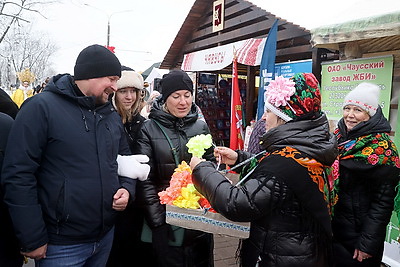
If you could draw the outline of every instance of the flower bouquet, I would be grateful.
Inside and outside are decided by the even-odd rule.
[[[250,223],[244,223],[234,222],[227,219],[213,210],[208,200],[197,191],[194,186],[191,177],[192,171],[186,162],[182,160],[182,163],[175,169],[170,181],[170,186],[158,194],[162,204],[166,204],[166,222],[172,225],[180,226],[184,228],[198,230],[215,234],[220,234],[242,238],[249,238]],[[212,146],[212,142],[211,135],[202,135],[191,138],[187,144],[189,151],[193,156],[202,157],[206,149]]]

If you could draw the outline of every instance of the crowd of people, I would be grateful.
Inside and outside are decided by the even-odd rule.
[[[335,129],[330,129],[327,117],[321,109],[321,96],[319,82],[312,73],[298,73],[289,79],[278,77],[270,83],[266,92],[265,112],[254,133],[249,151],[233,150],[226,147],[210,147],[202,158],[193,157],[186,146],[190,138],[200,134],[210,134],[209,128],[194,100],[193,80],[182,70],[172,70],[160,80],[161,92],[146,99],[146,90],[142,75],[129,67],[123,66],[112,52],[100,45],[91,45],[82,50],[77,57],[73,75],[59,74],[50,79],[40,93],[25,100],[20,108],[5,92],[0,92],[0,138],[1,200],[0,266],[20,267],[30,257],[38,267],[77,266],[88,267],[108,266],[214,266],[214,243],[212,234],[173,226],[166,222],[166,206],[160,203],[158,193],[167,188],[175,168],[183,161],[190,162],[193,182],[197,190],[206,197],[216,211],[232,221],[251,222],[249,238],[241,240],[238,250],[238,266],[380,266],[387,225],[391,216],[396,198],[400,164],[396,147],[389,137],[391,128],[379,105],[379,86],[371,83],[361,83],[348,93],[343,102],[343,116]],[[248,161],[240,167],[240,184],[234,185],[215,167],[221,163],[232,167]]]

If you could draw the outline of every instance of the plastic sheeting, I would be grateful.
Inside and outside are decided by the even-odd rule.
[[[327,48],[336,48],[336,44],[344,42],[349,42],[359,40],[392,36],[400,35],[400,10],[392,13],[388,14],[351,21],[344,23],[321,27],[311,30],[312,37],[311,42],[313,46]],[[400,42],[400,38],[396,38],[397,42]]]

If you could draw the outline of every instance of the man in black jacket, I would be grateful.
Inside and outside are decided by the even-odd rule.
[[[71,266],[105,266],[112,243],[116,211],[124,210],[135,189],[135,180],[118,175],[117,156],[130,154],[121,119],[108,101],[108,95],[116,90],[116,83],[121,75],[121,66],[119,60],[111,51],[100,45],[92,45],[82,50],[76,61],[74,76],[63,74],[55,76],[42,93],[25,101],[12,127],[6,150],[1,181],[5,197],[21,248],[22,254],[33,259],[42,267]]]
[[[13,102],[11,98],[4,90],[0,88],[0,112],[2,112],[9,115],[10,116],[14,119],[15,119],[19,109],[17,105]]]
[[[23,256],[19,252],[19,246],[14,232],[9,214],[6,206],[3,201],[3,193],[0,187],[0,221],[2,226],[0,228],[0,266],[15,267],[21,267],[23,264]],[[0,169],[1,169],[4,157],[4,152],[7,140],[13,121],[11,117],[4,113],[0,112]],[[1,174],[0,177],[1,180]]]

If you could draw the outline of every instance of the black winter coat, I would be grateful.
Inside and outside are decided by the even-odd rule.
[[[136,114],[138,115],[133,116],[132,120],[127,122],[124,124],[124,128],[127,138],[129,146],[133,154],[137,154],[133,151],[133,148],[134,142],[137,138],[138,133],[142,125],[142,124],[146,119],[142,116],[140,114]]]
[[[339,266],[379,266],[383,255],[384,241],[386,234],[386,227],[389,222],[393,209],[394,198],[396,194],[395,188],[399,181],[399,168],[390,165],[370,164],[364,161],[351,159],[339,160],[340,164],[339,173],[339,198],[334,210],[333,225],[334,237],[337,242],[335,245],[335,258],[338,262]],[[361,123],[348,132],[342,118],[337,125],[341,135],[339,140],[339,144],[349,140],[353,140],[358,137],[376,133],[389,133],[391,129],[389,122],[384,118],[380,107],[376,114],[367,121]],[[372,257],[360,263],[352,259],[353,253],[356,248],[371,255]]]
[[[96,108],[94,97],[76,95],[75,90],[79,90],[70,75],[59,75],[54,77],[43,92],[27,99],[20,110],[11,130],[2,172],[2,184],[5,195],[5,201],[8,205],[17,235],[24,251],[31,251],[47,243],[56,244],[72,244],[96,241],[103,237],[113,227],[116,214],[112,207],[113,196],[119,188],[125,187],[133,197],[136,182],[131,178],[117,176],[117,154],[130,154],[121,119],[109,102]]]
[[[14,120],[19,110],[18,106],[14,103],[10,96],[2,89],[0,87],[0,112],[2,112],[11,116]]]
[[[312,159],[329,166],[334,160],[336,155],[336,143],[333,136],[329,134],[327,121],[325,115],[313,120],[290,122],[272,129],[263,136],[263,147],[271,154],[262,159],[248,179],[242,186],[234,186],[218,172],[210,162],[200,162],[193,171],[193,181],[197,190],[207,198],[215,210],[233,221],[251,221],[250,237],[243,242],[241,252],[241,265],[254,267],[260,256],[259,266],[277,266],[281,267],[304,266],[329,266],[329,261],[331,233],[329,212],[323,194],[318,190],[318,185],[311,180],[311,173],[297,161],[289,157],[277,156],[276,152],[282,153],[288,148],[300,152],[295,158]],[[305,200],[312,196],[322,205],[317,209],[321,216],[316,216],[314,209],[305,204]],[[293,180],[302,181],[299,186],[309,183],[308,192],[299,192],[291,185]],[[238,163],[249,157],[248,153],[239,151]]]
[[[172,151],[167,139],[159,127],[153,120],[157,120],[163,127],[174,147],[180,164],[183,161],[190,162],[191,156],[186,145],[190,138],[200,134],[209,134],[209,129],[206,123],[198,119],[197,107],[193,103],[190,113],[185,117],[180,119],[164,111],[162,106],[163,102],[160,97],[154,104],[149,115],[149,120],[144,122],[138,135],[137,141],[133,148],[136,153],[148,155],[150,159],[149,163],[151,167],[150,173],[146,181],[138,183],[138,201],[146,207],[146,218],[151,229],[165,224],[165,205],[161,205],[157,193],[166,189],[169,185],[170,180],[176,166]],[[212,148],[206,152],[205,158],[212,158]]]
[[[183,161],[190,162],[191,156],[186,145],[190,138],[200,134],[209,134],[209,129],[206,123],[198,118],[197,106],[193,103],[191,110],[187,116],[183,118],[177,118],[164,110],[162,98],[157,98],[153,105],[149,115],[149,120],[144,121],[133,149],[136,153],[148,155],[150,159],[151,170],[147,180],[138,183],[137,194],[137,204],[143,208],[146,220],[153,232],[166,226],[166,211],[165,205],[161,204],[159,199],[158,192],[165,190],[168,186],[176,165],[172,151],[167,139],[160,128],[155,122],[156,119],[162,126],[172,143],[177,155],[179,163]],[[164,266],[213,266],[213,242],[212,235],[203,232],[185,229],[183,245],[180,247],[169,247],[164,258],[160,260]],[[212,159],[212,148],[206,151],[204,158]],[[155,266],[158,264],[153,264],[149,261],[148,266]]]
[[[10,216],[7,207],[3,201],[3,193],[0,187],[0,220],[1,224],[0,231],[0,266],[15,267],[22,267],[23,263],[23,257],[20,253],[20,247],[17,240],[12,224]],[[4,153],[8,137],[11,127],[13,123],[13,119],[8,115],[4,113],[0,112],[0,171],[1,169],[4,157]],[[0,179],[1,181],[1,174]]]

